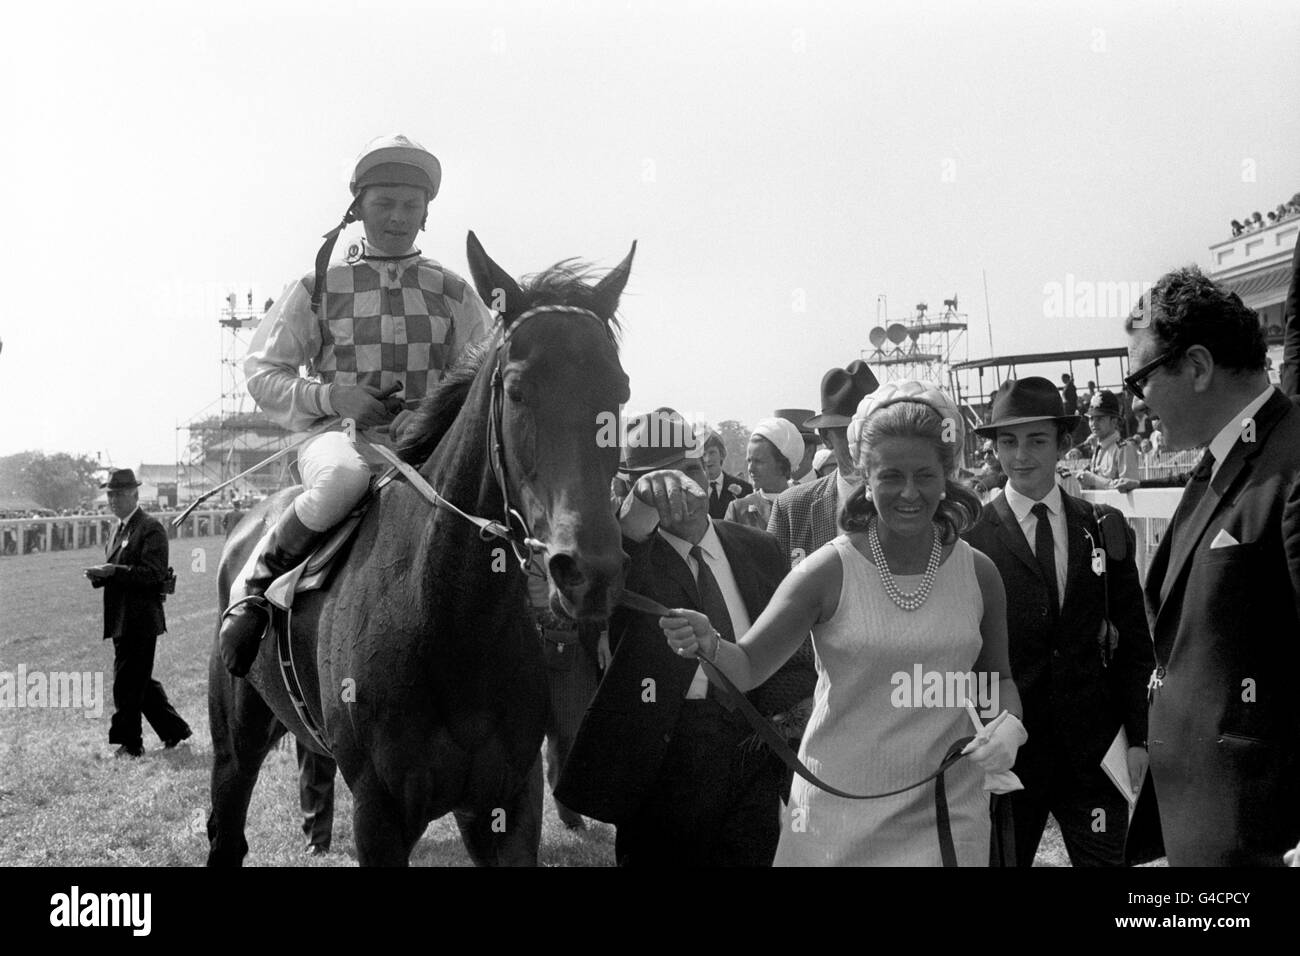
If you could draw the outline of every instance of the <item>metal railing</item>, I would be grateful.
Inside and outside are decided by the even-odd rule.
[[[0,556],[28,554],[39,552],[96,548],[102,550],[111,538],[116,527],[117,519],[109,515],[84,515],[80,516],[14,518],[0,520]],[[162,523],[171,539],[224,535],[224,520],[229,510],[194,511],[176,530],[169,523],[179,512],[149,512]]]

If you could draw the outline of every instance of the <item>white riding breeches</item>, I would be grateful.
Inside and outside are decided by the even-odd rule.
[[[308,440],[297,450],[298,462],[304,490],[292,503],[300,521],[313,531],[325,532],[344,519],[365,494],[371,478],[371,469],[345,432],[329,431]]]

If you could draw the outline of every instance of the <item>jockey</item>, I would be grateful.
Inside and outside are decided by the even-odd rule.
[[[303,443],[296,451],[304,490],[282,514],[243,584],[243,594],[224,614],[220,632],[222,660],[233,675],[244,676],[255,660],[270,613],[264,593],[274,579],[304,561],[325,533],[354,508],[368,490],[372,470],[352,439],[396,445],[413,409],[468,347],[483,339],[493,319],[471,284],[420,253],[413,242],[427,221],[428,204],[438,193],[441,175],[440,161],[416,142],[398,134],[373,140],[358,158],[349,187],[354,198],[341,223],[330,232],[317,257],[316,273],[292,282],[262,319],[243,365],[250,394],[271,420],[297,434],[327,428]],[[366,240],[350,249],[345,262],[327,265],[335,241],[345,225],[358,219],[364,224]]]

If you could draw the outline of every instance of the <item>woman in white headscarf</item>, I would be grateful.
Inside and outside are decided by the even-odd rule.
[[[792,423],[782,418],[768,418],[758,422],[751,435],[746,449],[746,461],[750,479],[755,489],[754,493],[729,503],[724,519],[738,522],[766,531],[773,498],[790,486],[793,467],[801,463],[804,452],[803,437]]]
[[[956,859],[961,866],[987,866],[990,858],[989,790],[1001,788],[992,779],[1009,770],[1026,735],[1008,660],[1005,593],[995,564],[959,537],[981,512],[974,494],[954,479],[965,428],[957,408],[941,389],[920,382],[886,385],[861,401],[847,432],[855,463],[866,479],[843,506],[839,521],[844,533],[806,558],[783,582],[763,613],[738,643],[722,642],[704,614],[680,608],[659,620],[671,647],[682,656],[704,655],[744,691],[767,679],[812,633],[818,676],[813,709],[798,752],[802,762],[832,786],[854,793],[883,793],[911,785],[936,769],[952,743],[972,734],[966,700],[995,718],[965,749],[970,759],[958,762],[946,773],[947,807]],[[881,799],[853,801],[830,794],[796,777],[785,812],[775,865],[939,865],[938,815],[928,785]]]

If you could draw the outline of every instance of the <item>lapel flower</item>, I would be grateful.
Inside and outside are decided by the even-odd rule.
[[[727,486],[727,490],[734,496],[740,496],[742,489],[737,483],[732,483]]]

